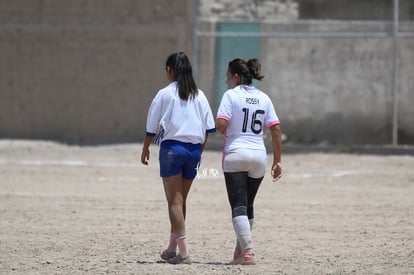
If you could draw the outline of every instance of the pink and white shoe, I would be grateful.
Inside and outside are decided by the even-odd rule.
[[[230,264],[235,265],[256,265],[255,256],[253,253],[240,253],[238,257],[232,261],[231,260]]]

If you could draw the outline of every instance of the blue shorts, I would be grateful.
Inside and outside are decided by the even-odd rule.
[[[192,180],[196,177],[197,171],[201,157],[201,144],[197,144],[187,143],[182,142],[173,140],[166,140],[161,143],[160,148],[159,156],[160,170],[160,177],[167,177],[176,175],[182,173],[183,178]]]

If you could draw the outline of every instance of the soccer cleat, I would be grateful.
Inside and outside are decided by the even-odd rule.
[[[162,259],[167,261],[177,256],[177,253],[175,251],[171,252],[170,252],[166,249],[164,250],[160,253],[161,260]]]
[[[256,265],[255,257],[253,253],[244,253],[246,254],[240,253],[238,257],[232,261],[231,260],[230,264],[235,265]]]
[[[181,256],[180,253],[173,258],[169,259],[167,262],[171,264],[190,264],[192,263],[191,259],[189,255],[185,256]]]

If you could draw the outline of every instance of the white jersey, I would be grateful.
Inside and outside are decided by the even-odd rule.
[[[198,94],[194,99],[182,100],[179,96],[177,86],[177,82],[172,82],[166,87],[158,91],[150,106],[148,113],[146,128],[147,135],[154,136],[161,131],[163,131],[162,140],[174,140],[196,144],[204,143],[206,132],[215,132],[215,124],[211,109],[207,99],[202,91],[198,89]]]
[[[225,134],[225,143],[224,152],[229,152],[234,151],[240,148],[247,149],[251,149],[266,150],[264,145],[263,136],[263,126],[269,127],[280,123],[272,102],[268,96],[254,86],[240,85],[228,90],[223,95],[217,114],[217,119],[224,119],[228,121],[227,128]]]

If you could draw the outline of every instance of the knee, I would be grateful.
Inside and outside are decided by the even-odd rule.
[[[233,218],[239,216],[247,216],[247,207],[243,206],[237,206],[232,209],[232,216]]]

